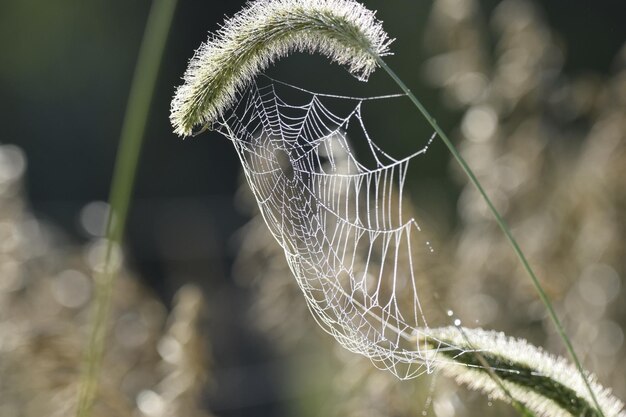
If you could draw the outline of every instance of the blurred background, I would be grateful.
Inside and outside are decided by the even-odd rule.
[[[242,180],[238,160],[228,140],[212,132],[182,141],[170,132],[169,102],[195,49],[245,2],[179,0],[152,106],[126,237],[124,276],[119,285],[107,358],[110,364],[97,412],[103,415],[330,416],[436,416],[513,415],[512,410],[436,376],[402,383],[373,368],[369,361],[340,350],[313,322],[279,251],[258,218]],[[551,2],[474,0],[396,1],[362,1],[377,12],[394,41],[388,61],[456,142],[508,220],[548,290],[586,366],[625,400],[626,246],[626,5],[618,0]],[[72,401],[91,292],[92,258],[99,247],[114,158],[132,75],[151,1],[3,0],[0,4],[0,41],[4,64],[0,66],[0,203],[0,416],[39,415],[46,409],[65,416]],[[507,332],[557,353],[564,353],[537,297],[476,193],[469,187],[442,144],[435,142],[407,180],[417,217],[437,250],[424,262],[432,265],[432,291],[466,323]],[[321,57],[299,54],[280,61],[268,71],[271,76],[316,91],[363,96],[397,92],[388,77],[380,70],[364,85]],[[423,146],[432,132],[407,102],[371,107],[365,114],[368,130],[377,143],[393,155],[404,156]]]

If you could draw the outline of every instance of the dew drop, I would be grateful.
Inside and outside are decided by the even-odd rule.
[[[455,319],[454,321],[454,325],[456,326],[460,326],[461,324],[461,320],[459,319]]]
[[[454,315],[452,314],[454,314],[452,310],[448,310],[447,313],[447,315],[450,317]]]

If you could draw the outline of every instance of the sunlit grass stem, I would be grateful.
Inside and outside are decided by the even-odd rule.
[[[550,317],[572,360],[581,375],[600,416],[605,417],[585,372],[569,338],[554,309],[550,300],[520,247],[502,216],[496,208],[472,170],[442,129],[417,98],[406,85],[388,65],[380,57],[376,56],[377,62],[389,75],[409,98],[436,132],[482,197],[489,208],[499,226],[531,280],[548,312]]]
[[[106,245],[103,268],[95,273],[96,294],[94,299],[90,335],[84,358],[83,372],[80,381],[76,417],[90,417],[97,391],[106,339],[108,319],[114,282],[117,275],[116,258],[123,236],[142,143],[160,65],[177,0],[153,0],[143,37],[133,78],[122,128],[109,197],[110,211],[106,228]]]

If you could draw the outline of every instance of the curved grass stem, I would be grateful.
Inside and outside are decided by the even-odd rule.
[[[379,57],[377,57],[378,64],[382,67],[410,99],[420,112],[424,116],[459,164],[471,182],[478,191],[486,203],[503,233],[510,244],[526,272],[532,281],[538,293],[540,298],[547,309],[550,317],[555,326],[560,337],[564,343],[569,354],[572,360],[579,372],[597,409],[600,416],[604,417],[602,410],[592,389],[588,378],[583,368],[570,340],[565,331],[554,309],[550,300],[516,240],[513,236],[507,224],[492,202],[479,181],[467,163],[432,116],[428,112],[417,98],[406,85],[388,65]]]
[[[89,417],[96,397],[106,339],[108,318],[115,279],[117,274],[116,255],[124,233],[137,166],[150,107],[161,61],[177,0],[155,0],[152,5],[145,29],[133,78],[123,124],[110,193],[110,213],[107,221],[106,236],[107,241],[102,269],[96,272],[95,280],[96,292],[94,299],[90,334],[84,357],[83,371],[79,385],[78,401],[76,412],[76,417]]]

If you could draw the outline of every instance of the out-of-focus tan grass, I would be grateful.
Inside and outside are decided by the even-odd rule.
[[[428,40],[436,55],[425,64],[427,78],[440,88],[447,103],[463,114],[457,134],[463,153],[508,220],[522,246],[544,282],[587,369],[598,374],[600,380],[622,398],[626,397],[626,387],[623,372],[626,367],[624,288],[626,246],[623,239],[626,228],[626,67],[626,45],[615,59],[611,76],[563,73],[564,52],[555,33],[547,25],[538,6],[526,1],[508,0],[499,4],[490,16],[482,12],[475,2],[466,2],[467,10],[461,14],[451,0],[437,0],[431,17]],[[529,340],[554,352],[561,352],[558,337],[547,325],[545,313],[477,193],[470,187],[464,187],[458,206],[462,222],[450,246],[456,254],[455,272],[450,282],[450,304],[460,316]]]
[[[0,415],[4,417],[68,416],[73,414],[76,404],[83,345],[89,328],[89,308],[93,287],[93,269],[101,261],[103,244],[96,240],[82,247],[69,242],[51,227],[37,220],[30,212],[22,197],[22,176],[26,166],[24,154],[16,146],[0,146],[0,325]],[[203,296],[195,286],[185,286],[178,291],[171,314],[127,269],[122,268],[120,280],[116,284],[111,322],[104,361],[102,380],[93,414],[97,416],[209,416],[199,406],[200,394],[206,380],[208,346],[197,330],[204,317]]]

